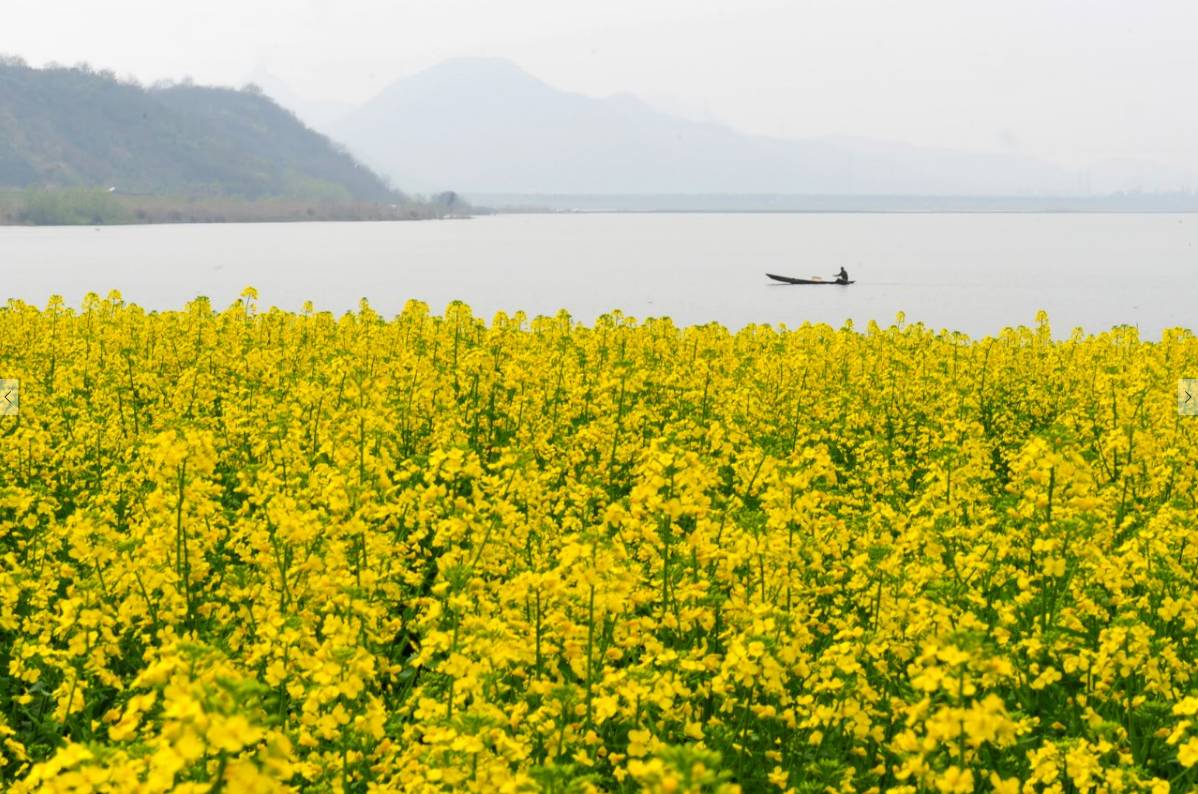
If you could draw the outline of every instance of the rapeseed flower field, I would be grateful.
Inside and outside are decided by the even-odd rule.
[[[20,380],[20,415],[0,417],[0,786],[12,791],[649,792],[1180,792],[1198,782],[1198,425],[1177,414],[1177,378],[1198,373],[1198,338],[1181,330],[1149,343],[1128,328],[1055,340],[1045,319],[980,341],[899,321],[887,328],[678,326],[608,314],[587,327],[562,316],[477,318],[461,303],[435,317],[419,302],[386,320],[365,304],[349,315],[259,309],[253,290],[221,312],[200,298],[179,311],[150,313],[113,295],[40,309],[12,300],[0,312],[0,377]]]

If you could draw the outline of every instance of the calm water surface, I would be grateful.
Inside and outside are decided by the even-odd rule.
[[[750,323],[891,322],[900,310],[912,321],[982,336],[1010,325],[1033,324],[1037,310],[1046,309],[1059,336],[1076,326],[1098,332],[1119,324],[1136,324],[1145,337],[1158,338],[1162,328],[1198,326],[1198,215],[679,214],[610,215],[606,214],[498,216],[438,222],[202,225],[83,228],[0,228],[0,298],[16,297],[42,306],[52,293],[77,306],[86,293],[119,289],[126,299],[152,309],[174,309],[198,295],[208,295],[218,308],[230,304],[247,284],[258,288],[262,304],[297,310],[309,298],[320,309],[345,311],[364,297],[383,315],[396,314],[410,297],[426,301],[437,312],[457,298],[488,319],[496,310],[552,313],[563,307],[583,322],[616,308],[637,318],[666,315],[683,324],[717,321],[735,329]],[[850,287],[772,286],[763,273],[830,277],[842,264],[858,282]]]

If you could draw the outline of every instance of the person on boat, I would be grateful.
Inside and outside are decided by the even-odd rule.
[[[847,284],[849,280],[848,274],[843,265],[840,269],[838,274],[836,274],[835,279],[836,283],[843,284]]]

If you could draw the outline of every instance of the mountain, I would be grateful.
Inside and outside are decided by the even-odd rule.
[[[1080,183],[1074,173],[1017,155],[950,151],[850,138],[790,140],[744,134],[722,124],[682,119],[662,112],[627,94],[599,99],[563,91],[541,82],[507,60],[467,58],[448,61],[395,83],[330,129],[360,157],[404,187],[423,191],[451,188],[468,193],[844,194],[1012,194],[1076,192]]]
[[[241,91],[184,84],[145,88],[84,68],[31,68],[9,59],[0,63],[0,188],[55,186],[115,186],[120,192],[183,195],[222,195],[248,198],[281,197],[392,202],[399,197],[384,181],[327,138],[304,126],[295,116],[255,90]]]

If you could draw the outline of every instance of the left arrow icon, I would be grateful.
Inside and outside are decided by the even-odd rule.
[[[16,415],[19,410],[19,381],[15,379],[5,378],[0,378],[0,395],[3,399],[0,402],[0,416],[9,416]]]

